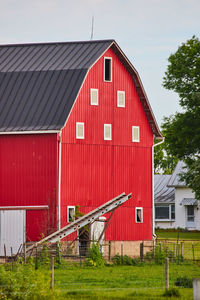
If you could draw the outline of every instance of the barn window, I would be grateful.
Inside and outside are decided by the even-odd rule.
[[[112,128],[111,124],[104,124],[104,140],[112,140],[112,133],[111,130],[112,132]]]
[[[84,123],[82,122],[76,122],[76,138],[79,139],[84,139]]]
[[[136,223],[143,223],[143,208],[139,207],[136,207],[136,213],[135,220],[136,218]]]
[[[98,89],[92,89],[94,88],[90,89],[90,104],[93,105],[98,105]]]
[[[68,206],[67,209],[67,222],[69,223],[74,221],[75,219],[75,206]]]
[[[125,107],[125,91],[117,91],[117,107]]]
[[[104,58],[104,81],[106,81],[111,82],[112,80],[112,58]]]
[[[139,142],[140,140],[140,135],[139,128],[140,130],[139,126],[132,126],[132,142]]]

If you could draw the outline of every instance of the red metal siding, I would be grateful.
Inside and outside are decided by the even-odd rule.
[[[153,135],[130,75],[110,48],[103,56],[112,57],[113,71],[113,75],[112,82],[103,82],[103,67],[104,57],[101,57],[89,72],[85,81],[66,125],[62,132],[62,179],[61,190],[62,212],[62,225],[66,224],[66,218],[67,205],[80,205],[80,209],[85,213],[107,201],[118,194],[124,192],[128,193],[133,192],[133,198],[115,212],[113,219],[106,233],[106,239],[117,240],[132,240],[151,239],[152,176],[152,163],[151,152],[153,141]],[[76,122],[85,122],[85,140],[76,140]],[[95,88],[99,90],[99,106],[90,106],[90,88]],[[143,207],[144,211],[144,222],[141,224],[135,224],[135,206]],[[125,108],[121,108],[117,107],[117,90],[125,91]],[[112,124],[112,141],[104,141],[104,124]],[[132,126],[140,126],[140,143],[132,143]]]
[[[48,205],[50,209],[49,210],[33,211],[27,211],[26,218],[26,222],[27,240],[37,240],[42,234],[47,234],[52,227],[55,229],[56,221],[56,195],[57,173],[57,138],[55,134],[49,135],[4,135],[0,136],[0,206],[27,206]]]

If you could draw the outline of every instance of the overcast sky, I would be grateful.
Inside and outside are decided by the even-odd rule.
[[[60,41],[58,42],[81,40],[89,40],[91,35],[91,30],[92,16],[94,16],[94,34],[93,39],[115,39],[139,73],[157,121],[160,126],[163,116],[167,116],[179,110],[178,99],[177,95],[162,88],[162,79],[167,67],[167,60],[170,54],[175,52],[180,44],[195,35],[199,38],[200,22],[200,0],[0,0],[0,44],[32,42],[49,42]]]

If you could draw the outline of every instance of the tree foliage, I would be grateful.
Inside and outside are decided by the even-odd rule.
[[[183,109],[183,112],[175,114],[169,117],[164,119],[164,123],[162,124],[162,128],[165,134],[167,152],[179,159],[184,160],[187,166],[187,172],[182,177],[186,182],[188,186],[192,188],[195,193],[197,198],[200,199],[200,122],[200,40],[194,36],[191,39],[181,45],[175,53],[170,55],[168,60],[169,64],[163,80],[163,86],[168,89],[178,93],[180,100],[180,104]]]

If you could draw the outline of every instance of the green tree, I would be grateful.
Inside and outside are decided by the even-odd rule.
[[[163,86],[167,89],[175,91],[179,95],[180,99],[179,103],[183,110],[181,113],[177,113],[169,117],[164,119],[162,126],[165,136],[168,153],[184,161],[187,166],[187,172],[182,177],[190,188],[194,191],[197,198],[200,199],[200,122],[200,40],[194,36],[189,40],[182,44],[174,54],[171,54],[168,60],[169,63],[163,81]]]

